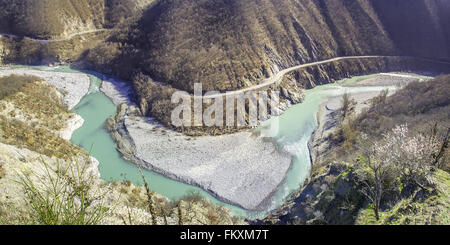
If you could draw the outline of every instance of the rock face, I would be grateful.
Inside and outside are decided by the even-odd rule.
[[[84,119],[80,116],[76,114],[74,114],[72,119],[71,117],[67,122],[66,128],[60,132],[59,133],[58,135],[59,137],[68,141],[72,138],[73,133],[78,129],[82,127],[84,123]]]

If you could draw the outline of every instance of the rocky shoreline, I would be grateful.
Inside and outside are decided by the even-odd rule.
[[[67,125],[65,129],[61,130],[58,134],[59,137],[64,139],[68,141],[72,138],[73,133],[78,129],[82,127],[84,123],[84,119],[80,116],[76,114],[72,114],[75,115],[67,121]]]

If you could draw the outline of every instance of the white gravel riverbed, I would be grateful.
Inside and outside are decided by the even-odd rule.
[[[211,193],[221,200],[251,210],[263,209],[269,204],[268,199],[280,186],[291,166],[291,156],[286,153],[278,151],[275,143],[253,135],[249,131],[230,135],[217,136],[189,137],[162,128],[154,121],[148,118],[127,118],[123,122],[134,149],[134,156],[145,168],[150,169],[186,183],[198,186]]]
[[[253,135],[249,132],[243,132],[229,135],[215,136],[189,137],[165,128],[153,119],[149,118],[130,116],[125,113],[120,113],[116,127],[117,132],[112,133],[122,152],[127,152],[125,157],[134,162],[140,164],[145,168],[182,182],[200,187],[222,201],[250,210],[263,210],[271,204],[271,197],[284,180],[291,166],[292,156],[285,152],[279,151],[276,143]],[[101,90],[117,105],[124,103],[134,108],[133,103],[127,98],[131,91],[127,84],[110,80],[102,83]]]

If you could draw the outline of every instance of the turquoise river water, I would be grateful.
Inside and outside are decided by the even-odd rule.
[[[280,127],[275,139],[281,147],[294,155],[291,169],[282,185],[274,195],[271,209],[264,211],[250,211],[221,202],[202,189],[179,182],[150,171],[143,171],[151,190],[172,199],[177,199],[182,197],[190,191],[196,191],[216,204],[228,207],[235,215],[247,218],[261,218],[282,204],[292,191],[297,190],[303,183],[309,174],[311,166],[310,155],[308,147],[308,142],[317,125],[316,114],[321,103],[327,98],[341,96],[345,93],[381,91],[386,87],[345,87],[345,85],[361,79],[361,77],[356,77],[348,80],[343,84],[332,84],[320,86],[307,91],[304,103],[296,105],[285,112],[279,119]],[[116,108],[108,97],[98,90],[101,84],[101,74],[89,73],[91,80],[91,87],[89,92],[72,111],[78,114],[85,120],[84,126],[74,132],[71,142],[84,148],[100,162],[99,168],[102,179],[109,181],[129,181],[136,185],[142,185],[143,182],[138,169],[135,165],[124,160],[116,150],[116,146],[112,138],[104,128],[105,121],[116,113]],[[66,67],[57,67],[53,68],[47,67],[13,66],[6,69],[27,68],[59,72],[80,72]]]

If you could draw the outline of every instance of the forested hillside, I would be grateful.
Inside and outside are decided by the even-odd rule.
[[[117,33],[106,42],[88,55],[88,60],[92,67],[105,70],[115,70],[117,74],[130,79],[134,70],[140,71],[159,81],[179,89],[191,91],[195,82],[202,82],[207,89],[229,90],[248,86],[263,77],[274,73],[278,70],[295,65],[339,56],[358,55],[406,55],[450,59],[450,2],[443,0],[358,0],[352,1],[334,0],[161,0],[151,5],[154,0],[39,0],[5,0],[0,3],[0,32],[40,38],[60,37],[81,31],[116,27]]]
[[[205,91],[217,90],[222,91],[234,90],[256,84],[263,78],[275,74],[279,70],[297,65],[340,56],[377,55],[395,55],[423,57],[444,60],[450,60],[450,20],[450,2],[439,0],[393,0],[357,0],[353,1],[339,0],[226,0],[186,0],[182,1],[166,0],[160,1],[143,13],[142,17],[113,35],[108,42],[89,52],[84,60],[89,68],[115,74],[128,80],[133,80],[143,111],[154,116],[156,111],[166,111],[160,97],[157,104],[152,103],[154,95],[146,92],[145,88],[154,86],[154,81],[160,82],[174,88],[192,92],[194,83],[202,83]],[[313,77],[321,81],[370,72],[377,72],[362,63],[358,68],[339,64],[330,64],[332,72],[335,67],[345,67],[337,77],[327,73],[327,67],[320,67],[305,71],[306,75],[294,78],[301,84],[306,84],[300,78]],[[390,64],[387,70],[405,69],[405,62],[399,61],[399,64]],[[133,79],[136,73],[146,74],[150,79]],[[386,67],[384,61],[374,60],[377,67]],[[421,64],[408,69],[421,69]],[[430,67],[422,67],[425,71]]]
[[[64,43],[41,44],[28,40],[0,38],[0,60],[11,63],[32,63],[62,61],[72,62],[78,60],[81,67],[115,75],[133,82],[134,87],[138,89],[137,97],[144,114],[169,115],[167,104],[170,99],[170,93],[159,93],[155,104],[155,94],[149,89],[156,86],[167,92],[172,88],[192,92],[194,83],[202,83],[205,91],[229,91],[251,86],[285,68],[335,57],[364,55],[411,56],[450,61],[450,1],[442,0],[220,0],[101,0],[44,0],[40,1],[24,0],[5,0],[0,3],[0,32],[40,38],[64,37],[77,32],[105,28],[111,30],[98,36],[75,37]],[[293,77],[300,85],[309,83],[297,80],[306,77],[331,81],[336,78],[326,72],[340,66],[339,77],[375,72],[373,67],[386,67],[385,60],[374,60],[370,67],[362,63],[356,67],[335,63],[306,70],[302,76]],[[388,66],[390,71],[406,66],[405,62]],[[167,121],[156,116],[161,121]]]
[[[121,76],[131,79],[134,70],[141,71],[156,80],[180,89],[191,91],[194,83],[202,82],[208,90],[217,89],[222,91],[248,86],[263,77],[274,73],[280,69],[303,63],[339,56],[356,55],[406,55],[450,59],[450,2],[443,0],[302,0],[162,0],[158,1],[148,0],[5,0],[0,2],[0,32],[39,38],[62,37],[82,31],[116,27],[116,34],[87,56],[92,68],[115,71]]]
[[[84,31],[101,28],[111,28],[125,19],[129,17],[153,0],[141,0],[137,1],[129,0],[34,0],[4,0],[0,2],[0,33],[6,33],[39,38],[51,38],[57,36],[62,36],[80,31]]]
[[[448,46],[450,38],[449,31],[450,2],[437,0],[390,1],[366,0],[347,1],[343,0],[309,0],[305,1],[291,0],[182,0],[166,0],[160,1],[144,13],[141,19],[117,36],[116,42],[124,44],[119,51],[120,59],[113,60],[107,66],[137,69],[149,75],[154,79],[184,90],[192,91],[194,82],[202,82],[208,89],[229,90],[247,86],[260,78],[271,74],[280,69],[303,63],[339,56],[356,55],[402,55],[421,56],[446,59],[450,57]],[[95,55],[91,55],[92,59],[95,64]],[[123,74],[132,74],[129,70]]]

